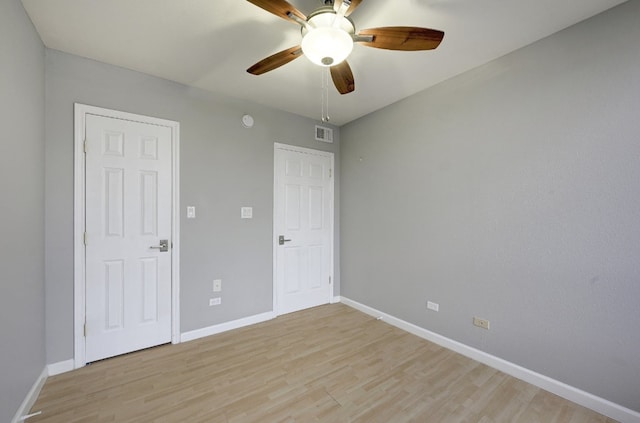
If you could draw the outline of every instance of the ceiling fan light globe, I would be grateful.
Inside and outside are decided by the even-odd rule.
[[[312,62],[317,65],[325,67],[334,66],[344,61],[350,54],[353,48],[353,40],[351,35],[342,29],[331,27],[319,27],[311,30],[305,34],[302,40],[301,46],[305,56]]]

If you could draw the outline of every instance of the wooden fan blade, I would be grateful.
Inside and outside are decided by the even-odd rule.
[[[360,4],[363,0],[351,0],[351,5],[345,14],[345,16],[349,16]],[[343,2],[341,1],[343,0],[336,0],[334,3],[334,9],[337,11],[340,7]]]
[[[354,79],[353,74],[349,65],[346,60],[339,64],[330,68],[332,79],[337,90],[342,94],[347,94],[355,90],[355,83]]]
[[[413,27],[383,27],[379,28],[366,29],[359,32],[358,36],[373,36],[373,42],[357,40],[356,41],[366,46],[383,49],[408,51],[429,50],[437,48],[444,36],[444,32],[427,28]]]
[[[249,68],[246,72],[256,75],[260,75],[275,69],[290,62],[295,59],[304,55],[300,46],[295,46],[277,53],[258,62]]]
[[[297,23],[296,21],[288,17],[287,13],[290,12],[297,16],[303,20],[306,20],[306,16],[296,8],[285,0],[246,0],[251,3],[273,14],[284,19],[292,22]]]

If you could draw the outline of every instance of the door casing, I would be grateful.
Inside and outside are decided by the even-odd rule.
[[[330,265],[329,274],[332,281],[330,288],[328,303],[333,303],[335,298],[334,255],[334,245],[335,193],[335,157],[334,153],[279,143],[274,143],[274,173],[273,196],[274,200],[273,209],[273,267],[273,308],[275,316],[281,315],[277,299],[278,294],[277,275],[277,251],[278,245],[277,220],[277,206],[276,202],[277,198],[277,163],[276,156],[279,150],[288,150],[296,152],[325,156],[330,158],[332,175],[330,179],[329,193],[330,209],[330,222],[329,220],[330,232]]]
[[[172,281],[171,295],[172,299],[172,344],[180,343],[180,318],[179,301],[180,296],[179,263],[180,250],[179,205],[179,122],[145,116],[87,105],[75,102],[74,107],[74,368],[80,368],[86,365],[84,328],[85,324],[85,305],[86,301],[85,282],[85,246],[84,242],[85,224],[85,156],[84,152],[85,116],[90,114],[169,127],[171,131],[172,157],[172,194],[171,203],[172,211],[171,225],[172,223],[171,237],[173,245],[171,259],[172,273],[171,277]]]

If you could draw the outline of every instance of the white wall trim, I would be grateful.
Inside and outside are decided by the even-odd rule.
[[[179,165],[180,137],[180,126],[178,122],[135,114],[75,103],[74,108],[74,330],[74,368],[83,367],[86,363],[84,330],[85,314],[85,247],[83,241],[85,226],[85,156],[84,152],[85,116],[89,114],[134,121],[169,127],[172,135],[172,244],[172,344],[180,343],[180,274],[179,270],[180,240]]]
[[[276,314],[272,311],[263,313],[227,322],[191,331],[182,333],[181,338],[182,342],[186,342],[198,339],[247,326],[270,320],[276,317]]]
[[[331,304],[340,303],[341,301],[341,297],[339,296],[334,296],[332,299]]]
[[[543,389],[609,417],[624,423],[640,423],[640,413],[556,380],[459,342],[433,332],[342,296],[341,302],[351,307],[374,317],[379,318],[392,325],[443,347],[449,349]]]
[[[17,411],[15,415],[11,421],[11,423],[19,423],[24,421],[24,416],[28,415],[30,410],[35,403],[47,379],[48,374],[47,371],[47,367],[45,367],[39,376],[36,380],[20,406]]]
[[[48,376],[53,376],[64,373],[74,370],[75,366],[75,361],[72,359],[61,361],[62,362],[52,363],[47,365],[47,372]]]

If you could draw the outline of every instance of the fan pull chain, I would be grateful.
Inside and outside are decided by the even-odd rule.
[[[321,107],[321,118],[322,122],[329,122],[330,118],[329,113],[329,67],[325,67],[322,71],[321,78],[322,76]]]

